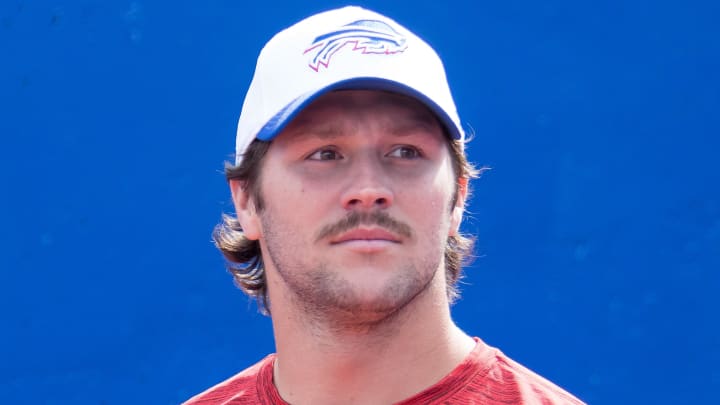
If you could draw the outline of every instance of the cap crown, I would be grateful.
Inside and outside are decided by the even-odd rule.
[[[322,94],[336,89],[372,89],[393,91],[416,98],[428,106],[444,124],[453,138],[461,140],[464,136],[440,58],[430,46],[414,34],[391,19],[375,12],[357,7],[350,6],[313,15],[278,33],[263,48],[258,58],[255,73],[245,99],[237,128],[236,164],[240,163],[244,152],[254,139],[272,140],[303,107]]]

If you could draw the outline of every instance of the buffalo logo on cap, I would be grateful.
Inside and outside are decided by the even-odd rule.
[[[377,54],[388,55],[403,52],[407,48],[406,39],[385,22],[374,20],[359,20],[342,26],[338,29],[319,36],[315,38],[309,48],[304,51],[304,55],[309,55],[309,67],[317,72],[323,67],[328,68],[331,58],[339,51],[347,46],[351,46],[351,51],[358,51],[364,54]]]

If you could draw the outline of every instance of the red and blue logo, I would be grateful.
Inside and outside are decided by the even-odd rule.
[[[352,51],[357,51],[363,54],[378,54],[389,55],[403,52],[407,48],[406,39],[386,23],[375,20],[358,20],[333,31],[315,38],[309,48],[304,51],[304,55],[310,55],[309,67],[317,72],[323,67],[327,68],[333,56],[343,48],[350,46]]]

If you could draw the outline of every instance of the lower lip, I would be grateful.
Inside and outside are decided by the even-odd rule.
[[[387,240],[382,240],[379,239],[375,240],[350,240],[334,243],[333,246],[343,247],[358,252],[362,252],[366,253],[371,252],[375,252],[387,249],[393,246],[398,244],[398,242]]]

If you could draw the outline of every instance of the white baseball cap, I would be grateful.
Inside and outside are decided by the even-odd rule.
[[[412,97],[423,103],[435,113],[453,139],[464,140],[464,134],[449,87],[441,59],[427,43],[393,20],[375,12],[355,6],[350,6],[313,15],[278,33],[263,48],[258,58],[255,73],[244,101],[238,125],[236,143],[236,166],[241,163],[244,152],[255,138],[265,141],[272,140],[302,109],[319,96],[330,91],[354,89],[391,91]]]

